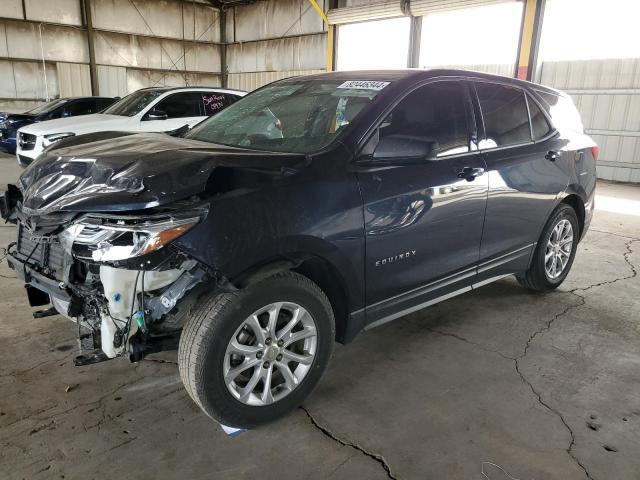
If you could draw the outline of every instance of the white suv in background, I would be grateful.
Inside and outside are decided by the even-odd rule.
[[[41,122],[18,129],[16,153],[18,162],[23,168],[37,158],[45,148],[59,140],[70,136],[107,131],[142,132],[167,132],[178,129],[186,125],[191,127],[228,106],[247,93],[242,91],[200,87],[163,87],[141,89],[123,98],[98,114],[64,118]]]

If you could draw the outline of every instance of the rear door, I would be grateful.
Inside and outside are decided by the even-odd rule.
[[[485,165],[474,144],[476,129],[471,100],[465,83],[457,80],[434,81],[416,89],[399,102],[368,141],[356,162],[359,166],[357,173],[364,202],[364,218],[366,234],[366,294],[368,323],[382,323],[424,306],[435,299],[469,289],[475,278],[475,270],[478,260],[487,191],[487,177],[484,173]],[[367,162],[362,162],[377,152],[378,145],[384,145],[385,138],[392,138],[398,142],[429,143],[434,152],[427,158],[407,162],[402,159],[373,158]]]
[[[521,87],[476,80],[473,84],[477,93],[477,100],[482,119],[479,146],[487,166],[489,187],[487,208],[480,252],[481,262],[478,271],[479,282],[526,269],[530,256],[548,216],[568,184],[569,176],[565,155],[546,116],[535,99]]]

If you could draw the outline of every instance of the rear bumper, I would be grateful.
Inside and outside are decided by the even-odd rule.
[[[595,189],[588,200],[584,205],[585,209],[585,213],[584,224],[581,234],[580,240],[582,240],[586,234],[588,230],[592,220],[595,208]]]
[[[63,283],[55,279],[44,276],[14,254],[8,254],[6,258],[9,265],[15,270],[17,277],[24,281],[25,283],[30,285],[47,294],[51,297],[67,302],[71,301],[71,297],[68,293]]]

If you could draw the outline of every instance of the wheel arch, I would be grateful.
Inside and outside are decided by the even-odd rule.
[[[579,235],[581,239],[584,232],[586,217],[585,205],[587,196],[583,188],[578,185],[568,187],[560,203],[561,204],[567,204],[573,208],[578,218],[580,230]]]
[[[276,256],[252,266],[230,280],[232,284],[238,288],[243,288],[249,285],[254,284],[280,272],[289,270],[294,271],[308,278],[319,286],[328,298],[334,313],[336,332],[336,341],[343,343],[347,343],[351,305],[346,281],[340,273],[338,268],[327,259],[319,255],[305,252],[291,252]]]

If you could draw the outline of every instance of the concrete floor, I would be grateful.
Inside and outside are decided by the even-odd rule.
[[[337,348],[329,368],[316,391],[299,410],[271,425],[230,438],[198,410],[182,388],[173,353],[135,365],[121,359],[79,369],[70,362],[75,353],[74,327],[61,317],[33,320],[21,284],[3,262],[0,272],[0,479],[99,478],[154,479],[167,478],[208,479],[398,478],[407,479],[640,479],[640,187],[602,183],[599,187],[598,209],[589,234],[581,244],[572,273],[560,290],[542,296],[526,292],[510,278],[359,335],[352,345]],[[15,179],[19,171],[11,157],[0,158],[0,185]],[[12,226],[0,227],[0,246],[15,238]]]

